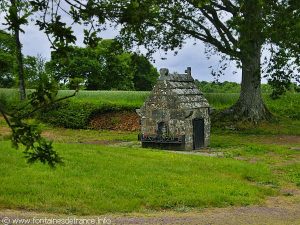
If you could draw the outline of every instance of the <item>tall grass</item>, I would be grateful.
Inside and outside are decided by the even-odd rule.
[[[4,103],[14,103],[18,101],[19,99],[19,92],[15,89],[0,88],[0,97],[1,101],[4,101]]]
[[[82,102],[86,102],[98,104],[101,102],[102,104],[106,104],[119,105],[125,106],[140,107],[145,100],[148,96],[150,92],[144,91],[79,91],[79,93],[75,96],[77,97],[72,98],[71,101],[80,103]],[[73,93],[73,91],[65,90],[61,90],[58,95],[64,96]]]
[[[264,97],[265,102],[270,111],[277,115],[285,117],[288,117],[292,119],[296,119],[300,120],[300,93],[286,93],[286,94],[275,100],[272,99],[266,95]]]
[[[217,109],[223,109],[231,106],[238,100],[239,94],[237,93],[204,93],[204,95],[208,101],[211,106]]]

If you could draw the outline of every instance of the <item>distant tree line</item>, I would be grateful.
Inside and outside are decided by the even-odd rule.
[[[57,52],[52,52],[51,61],[46,64],[46,69],[54,75],[55,79],[66,86],[67,88],[74,89],[78,82],[83,82],[85,89],[92,90],[135,90],[140,91],[151,90],[159,75],[157,71],[149,61],[147,58],[142,55],[125,51],[122,45],[117,41],[112,39],[100,41],[96,47],[70,47],[68,52],[63,57]]]
[[[125,51],[122,45],[117,40],[101,40],[97,46],[93,47],[70,47],[67,53],[62,56],[59,52],[53,51],[51,55],[51,60],[47,62],[42,56],[27,56],[23,58],[24,70],[24,75],[26,87],[35,89],[39,85],[39,81],[45,77],[55,80],[59,85],[61,89],[76,89],[79,83],[82,84],[83,88],[89,90],[133,90],[142,91],[151,90],[159,75],[155,67],[151,64],[147,58],[142,55]],[[14,43],[11,36],[3,31],[0,31],[0,87],[9,88],[16,87],[18,80],[16,73],[16,63],[13,56],[15,51]]]
[[[196,84],[201,91],[205,93],[239,93],[241,88],[241,85],[235,82],[223,81],[225,82],[212,82],[202,81],[196,80]],[[272,85],[268,84],[261,84],[261,87],[262,93],[266,93],[270,95],[273,99],[280,96],[274,96],[272,95],[273,91]],[[289,86],[288,91],[293,92],[299,92],[300,94],[300,86],[295,83],[291,83]]]

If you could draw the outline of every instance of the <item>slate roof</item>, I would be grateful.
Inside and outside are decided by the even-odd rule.
[[[203,94],[197,87],[192,77],[190,68],[188,68],[185,74],[179,74],[175,73],[173,74],[169,74],[167,69],[161,69],[160,74],[161,74],[148,99],[145,103],[160,104],[162,104],[158,102],[165,101],[176,101],[176,108],[183,109],[189,109],[206,108],[210,106]],[[168,102],[167,105],[172,105],[172,102]]]

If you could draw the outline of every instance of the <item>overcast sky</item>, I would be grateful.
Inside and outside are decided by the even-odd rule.
[[[192,74],[195,79],[201,80],[210,81],[214,80],[209,67],[212,66],[216,69],[218,68],[217,66],[219,58],[214,56],[209,59],[205,56],[204,51],[204,44],[200,42],[193,46],[194,40],[186,40],[186,43],[176,56],[171,51],[167,56],[163,51],[155,53],[153,57],[155,61],[153,63],[155,67],[159,70],[161,68],[168,68],[172,72],[183,73],[186,67],[192,67]],[[50,59],[50,53],[51,51],[49,42],[45,34],[39,31],[37,27],[31,24],[23,28],[26,33],[21,35],[21,41],[23,45],[23,54],[28,55],[37,56],[37,54],[41,54],[44,58]],[[234,64],[232,63],[225,73],[225,75],[219,78],[219,81],[232,81],[240,83],[241,77],[241,71],[235,68]],[[101,33],[99,36],[103,38],[111,38],[115,37],[118,33],[116,30],[111,28]],[[75,26],[73,28],[78,39],[77,45],[82,46],[83,33],[81,27]],[[0,18],[1,25],[4,21],[3,18],[4,17]],[[237,72],[237,74],[233,74],[233,70]],[[2,24],[1,26],[2,30],[4,27]],[[164,60],[160,59],[162,58],[167,58]]]

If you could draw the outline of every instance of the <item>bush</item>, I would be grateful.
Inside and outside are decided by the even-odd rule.
[[[89,127],[89,122],[92,117],[98,114],[111,111],[115,112],[117,111],[130,110],[134,110],[135,108],[124,106],[119,106],[111,104],[100,104],[80,102],[68,101],[57,103],[51,106],[40,112],[38,118],[42,121],[52,125],[66,128],[81,129],[85,129]]]

